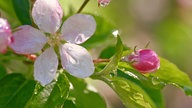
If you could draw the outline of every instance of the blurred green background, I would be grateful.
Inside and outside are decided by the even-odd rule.
[[[191,55],[192,51],[192,45],[191,47],[192,39],[192,0],[112,0],[109,6],[103,8],[97,6],[97,0],[91,0],[85,8],[84,7],[83,13],[91,13],[97,16],[101,16],[105,18],[105,20],[103,23],[105,26],[105,22],[110,23],[115,26],[112,31],[117,29],[122,37],[125,44],[130,47],[138,46],[138,48],[144,48],[146,44],[150,41],[150,48],[154,50],[161,56],[169,60],[177,65],[180,69],[188,74],[192,79],[192,65],[191,67],[192,59]],[[166,108],[191,108],[192,104],[192,97],[187,97],[182,91],[175,87],[171,86],[167,86],[163,91],[165,98],[166,104]],[[121,103],[115,93],[104,84],[98,81],[95,85],[96,85],[103,96],[108,99],[108,103],[110,108],[119,108],[123,107]],[[6,0],[4,4],[0,6],[0,10],[2,9],[5,11],[1,11],[3,17],[8,18],[12,28],[14,28],[22,24],[18,20],[18,16],[14,15],[13,8],[9,6],[14,4],[10,0]],[[69,15],[70,11],[77,11],[79,7],[80,7],[84,0],[60,0],[61,3],[64,10],[65,15]],[[95,54],[94,56],[96,58],[98,54],[94,52],[98,52],[99,48],[96,48],[91,52]],[[9,16],[11,12],[11,16]]]

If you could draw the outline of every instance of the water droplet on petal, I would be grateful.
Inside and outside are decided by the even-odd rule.
[[[50,71],[51,74],[55,73],[55,71],[56,70],[52,69]]]
[[[72,47],[68,47],[67,50],[70,51],[72,50]]]
[[[78,34],[78,35],[75,39],[75,43],[78,44],[80,44],[84,42],[85,39],[86,41],[85,36],[84,34]]]
[[[79,64],[79,61],[75,58],[71,56],[69,57],[71,64]]]

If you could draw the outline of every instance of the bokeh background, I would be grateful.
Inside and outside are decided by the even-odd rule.
[[[183,71],[187,73],[192,80],[192,56],[191,58],[192,52],[192,0],[112,0],[109,6],[102,8],[97,7],[97,0],[92,0],[82,12],[89,12],[99,16],[106,18],[106,22],[112,23],[119,31],[123,39],[125,44],[130,47],[138,46],[138,48],[143,48],[146,44],[146,43],[150,41],[149,47],[157,52],[161,56],[169,60],[174,63]],[[164,95],[165,103],[166,108],[192,108],[192,97],[185,96],[184,92],[177,88],[172,86],[166,86],[162,91]],[[97,82],[96,84],[99,89],[99,92],[107,99],[109,104],[108,107],[115,108],[124,108],[115,93],[106,85],[101,82]],[[71,0],[62,2],[64,8],[68,13],[67,6],[68,4],[72,5],[75,9],[78,9],[83,0]]]

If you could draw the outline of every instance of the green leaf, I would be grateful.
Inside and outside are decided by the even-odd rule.
[[[42,85],[37,84],[33,95],[31,99],[30,99],[25,107],[28,108],[53,108],[57,107],[60,108],[64,103],[68,95],[69,91],[69,82],[67,78],[64,74],[60,74],[58,78],[58,81],[56,82],[52,82],[52,83],[47,85],[44,87],[40,86]]]
[[[171,84],[175,86],[179,87],[183,89],[187,95],[192,95],[192,81],[191,83],[190,79],[187,74],[186,74],[179,69],[178,69],[176,65],[173,64],[167,60],[162,58],[160,58],[160,64],[161,62],[160,69],[158,70],[153,74],[150,75],[157,79],[158,79],[157,83],[163,82],[167,84]]]
[[[106,48],[101,52],[101,53],[99,57],[100,58],[111,58],[116,52],[116,51],[114,46],[110,46]]]
[[[106,65],[104,69],[99,72],[98,75],[106,75],[116,70],[117,68],[118,63],[120,60],[122,56],[123,52],[123,44],[119,36],[117,38],[116,51],[115,55],[111,58],[110,62]]]
[[[143,89],[152,100],[156,107],[157,108],[164,108],[164,103],[161,91],[159,90],[163,87],[160,85],[153,85],[151,81],[151,79],[146,79],[146,77],[144,76],[138,75],[141,73],[137,73],[136,75],[135,71],[134,73],[132,69],[126,68],[125,67],[121,70],[118,69],[117,76],[117,77],[124,78],[126,80],[128,80],[132,82],[136,85],[137,85]],[[160,86],[161,87],[156,87],[156,86]]]
[[[33,93],[34,88],[35,86],[35,82],[32,80],[27,80],[20,74],[11,74],[6,76],[0,80],[0,108],[23,108],[28,100],[29,100]]]
[[[4,66],[0,64],[0,79],[4,77],[7,73],[7,72]]]
[[[13,28],[18,26],[21,25],[19,20],[15,12],[13,5],[13,0],[0,0],[0,10],[4,11],[2,13],[3,16],[6,16],[4,18],[8,19],[8,20],[10,24],[12,28],[13,26]]]
[[[69,99],[71,99],[72,100],[70,105],[74,103],[76,104],[72,106],[75,108],[75,107],[80,108],[106,108],[106,104],[102,97],[96,92],[89,89],[86,82],[82,79],[76,78],[72,76],[69,75],[70,82],[71,82],[73,86],[71,90],[70,91]],[[65,105],[64,105],[65,107],[63,108],[70,108],[69,106]],[[91,86],[90,84],[89,86]]]
[[[101,79],[105,82],[118,94],[126,108],[158,108],[155,104],[151,98],[141,87],[130,81],[123,78],[117,77],[116,76],[112,77],[110,76],[106,76],[108,77],[104,77]]]
[[[77,108],[75,104],[72,100],[67,99],[64,104],[63,108]]]
[[[17,16],[23,25],[25,24],[30,25],[32,24],[30,14],[30,4],[29,0],[12,0],[13,2],[14,9],[16,13]]]

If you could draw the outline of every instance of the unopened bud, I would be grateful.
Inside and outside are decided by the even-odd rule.
[[[8,45],[10,45],[12,43],[13,39],[11,31],[10,26],[7,21],[8,20],[6,20],[2,18],[0,18],[0,53],[5,53]]]
[[[157,70],[158,68],[159,70],[160,65],[160,61],[157,54],[153,51],[149,49],[139,49],[141,50],[134,51],[131,55],[127,56],[127,60],[132,66],[133,67],[138,71],[144,74],[147,73],[153,72]]]

